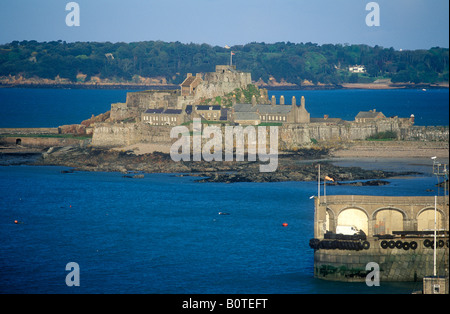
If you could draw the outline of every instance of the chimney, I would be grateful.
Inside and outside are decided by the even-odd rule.
[[[275,95],[272,95],[271,100],[271,104],[273,108],[276,104],[276,100]]]
[[[191,77],[192,75],[192,73],[187,73],[187,78]]]
[[[251,100],[252,106],[252,107],[256,107],[256,99],[255,95],[253,95]]]
[[[292,98],[292,107],[296,107],[296,99],[294,95]]]
[[[284,97],[282,94],[280,97],[280,105],[284,105],[285,104]]]

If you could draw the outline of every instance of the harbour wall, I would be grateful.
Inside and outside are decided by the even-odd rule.
[[[352,195],[333,195],[315,199],[314,238],[310,240],[310,246],[314,251],[314,273],[315,277],[328,280],[345,281],[365,281],[366,276],[370,271],[366,270],[366,264],[373,262],[379,265],[380,281],[417,281],[433,274],[433,243],[434,238],[430,230],[434,230],[435,204],[435,197],[395,197]],[[436,217],[438,233],[437,238],[437,276],[443,276],[448,273],[449,251],[449,214],[448,197],[440,197],[436,201]],[[364,233],[356,236],[345,236],[336,233],[338,226],[354,226]]]
[[[319,249],[314,251],[314,277],[322,279],[335,281],[364,282],[367,275],[372,269],[366,270],[366,266],[370,263],[378,263],[380,272],[380,281],[392,281],[396,282],[405,281],[420,281],[427,276],[433,275],[433,264],[434,258],[433,247],[425,247],[424,243],[427,239],[431,242],[432,238],[416,238],[398,239],[394,242],[400,241],[402,243],[417,243],[417,248],[405,250],[404,248],[381,248],[382,240],[375,238],[371,238],[366,240],[370,245],[369,249],[356,250],[340,249]],[[436,252],[437,268],[437,275],[444,276],[448,269],[449,250],[445,243],[443,248],[438,247]],[[448,243],[448,237],[444,240]]]

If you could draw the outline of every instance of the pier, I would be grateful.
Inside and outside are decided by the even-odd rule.
[[[395,197],[352,195],[333,195],[319,198],[315,197],[315,210],[314,239],[310,240],[310,245],[314,250],[314,277],[330,280],[347,281],[364,281],[367,274],[366,265],[372,261],[380,265],[380,281],[419,281],[433,273],[434,241],[435,197]],[[441,196],[436,198],[436,227],[437,231],[436,246],[437,276],[448,276],[449,231],[449,212],[448,197]],[[337,226],[354,225],[360,232],[355,235],[346,235],[336,234]]]

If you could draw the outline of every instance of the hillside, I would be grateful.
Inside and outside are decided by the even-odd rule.
[[[188,73],[211,72],[216,64],[228,64],[231,51],[221,47],[204,44],[184,44],[177,42],[152,41],[129,43],[115,43],[83,42],[67,43],[63,41],[44,42],[30,41],[14,42],[0,46],[0,84],[17,84],[31,82],[46,84],[66,84],[70,83],[105,84],[165,85],[180,84]],[[392,48],[372,47],[365,45],[319,45],[311,43],[299,44],[280,42],[271,44],[261,43],[253,43],[230,47],[234,54],[233,61],[241,71],[250,72],[254,81],[261,86],[309,86],[355,84],[382,82],[426,84],[443,84],[448,86],[449,76],[449,49],[436,47],[428,50],[398,51]],[[360,64],[365,67],[361,73],[353,73],[348,68]]]

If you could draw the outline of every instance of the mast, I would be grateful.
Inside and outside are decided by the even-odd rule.
[[[318,164],[318,202],[320,205],[320,164]]]
[[[437,196],[435,195],[434,213],[434,240],[433,265],[433,274],[435,278],[437,276],[436,265],[436,226],[437,228],[436,221],[436,216]]]

